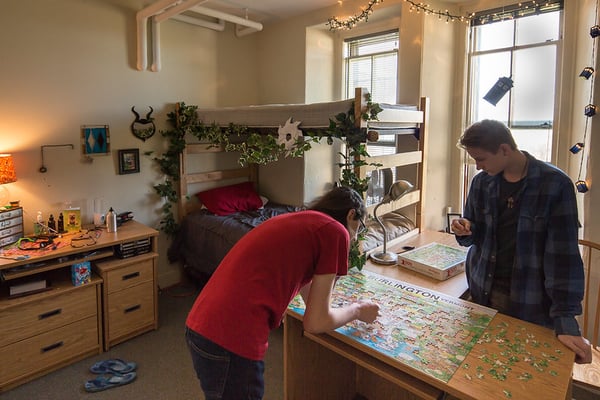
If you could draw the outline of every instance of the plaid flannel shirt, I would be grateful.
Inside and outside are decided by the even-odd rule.
[[[582,313],[581,304],[584,292],[584,272],[578,245],[578,230],[579,226],[574,186],[569,177],[555,166],[538,160],[524,152],[529,160],[529,167],[520,201],[517,230],[515,259],[511,282],[511,309],[514,317],[552,328],[556,334],[581,335],[575,316]],[[459,245],[470,246],[466,264],[467,278],[473,301],[487,306],[494,276],[496,245],[496,231],[498,223],[498,199],[500,175],[491,176],[482,171],[473,178],[463,216],[471,221],[472,236],[456,236]]]

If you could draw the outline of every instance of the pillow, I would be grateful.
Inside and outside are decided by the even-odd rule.
[[[244,182],[238,184],[215,188],[195,194],[198,198],[206,207],[209,211],[217,215],[224,216],[240,211],[253,211],[263,206],[263,202],[254,189],[254,184],[251,182]]]

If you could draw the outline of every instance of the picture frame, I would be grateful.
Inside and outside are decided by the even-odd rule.
[[[448,233],[452,233],[451,229],[451,225],[454,219],[462,218],[462,214],[460,213],[447,213],[447,223],[446,232]]]
[[[108,155],[110,152],[110,134],[108,125],[83,125],[81,128],[81,139],[82,153],[87,156],[94,155]]]
[[[123,175],[124,174],[139,173],[140,171],[139,149],[123,149],[118,151],[119,169],[119,174]]]

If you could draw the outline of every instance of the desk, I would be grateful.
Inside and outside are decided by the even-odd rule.
[[[128,221],[114,233],[95,231],[88,234],[72,233],[56,239],[53,246],[31,251],[25,256],[14,253],[15,249],[7,249],[0,261],[0,329],[0,393],[35,378],[90,356],[98,354],[117,343],[158,327],[157,265],[158,231],[135,221]],[[20,297],[9,297],[9,286],[23,277],[50,281],[49,290]],[[76,287],[71,281],[71,265],[82,261],[89,261],[95,272],[91,277],[91,282]],[[134,251],[124,258],[118,257],[126,251]],[[144,251],[140,251],[139,243],[145,243]]]
[[[285,317],[284,332],[284,396],[285,400],[353,399],[358,393],[370,400],[383,399],[439,399],[447,393],[453,398],[472,400],[522,399],[531,397],[534,393],[545,399],[570,399],[570,381],[574,355],[556,339],[552,331],[499,313],[494,316],[449,380],[445,381],[396,360],[392,362],[353,338],[337,332],[316,335],[304,332],[302,326],[302,314],[288,310]],[[395,279],[453,296],[461,295],[466,287],[464,273],[440,282],[414,272],[393,266],[379,266],[368,262],[364,269]],[[390,248],[396,251],[406,245],[419,246],[435,241],[455,246],[453,236],[436,232],[424,232]],[[513,358],[512,365],[504,361]]]

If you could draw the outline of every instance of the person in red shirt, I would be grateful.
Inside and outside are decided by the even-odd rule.
[[[291,300],[300,292],[306,305],[303,323],[306,332],[317,333],[333,330],[357,319],[371,324],[378,316],[379,306],[373,302],[363,301],[339,308],[331,308],[331,295],[337,277],[347,274],[350,239],[355,239],[366,213],[363,200],[357,192],[347,187],[336,187],[314,202],[308,210],[281,215],[267,220],[247,234],[229,251],[198,296],[186,320],[186,338],[194,366],[206,400],[249,400],[262,399],[264,392],[264,355],[267,349],[269,332],[278,327]]]

